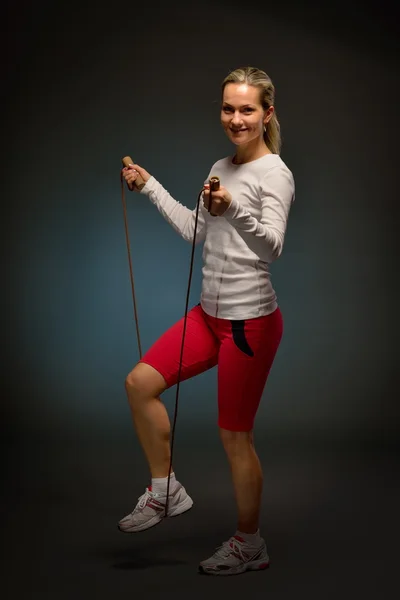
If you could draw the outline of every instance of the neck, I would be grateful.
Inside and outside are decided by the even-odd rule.
[[[247,143],[239,146],[237,146],[236,153],[233,160],[234,164],[240,164],[250,162],[259,158],[267,154],[271,154],[271,152],[265,143],[264,138],[258,138]]]

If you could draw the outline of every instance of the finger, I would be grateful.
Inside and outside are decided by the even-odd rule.
[[[129,187],[131,189],[135,188],[135,183],[139,175],[137,172],[131,172],[130,176],[126,180]]]
[[[127,174],[126,176],[126,180],[132,181],[136,180],[139,175],[139,173],[138,172],[134,170],[130,170]]]
[[[134,171],[138,172],[140,175],[142,171],[142,169],[139,165],[135,164],[129,164],[129,168]]]
[[[122,170],[124,174],[128,174],[136,170],[134,168],[133,166],[128,166],[130,167],[124,167]]]

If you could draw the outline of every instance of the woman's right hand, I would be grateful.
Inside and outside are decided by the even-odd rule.
[[[122,173],[124,178],[127,183],[130,190],[136,191],[140,191],[144,186],[151,176],[145,169],[136,164],[129,164],[129,166],[122,169]]]

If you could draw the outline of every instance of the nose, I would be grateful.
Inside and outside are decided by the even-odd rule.
[[[241,117],[239,112],[235,112],[233,116],[231,121],[232,125],[237,126],[241,125],[242,121]]]

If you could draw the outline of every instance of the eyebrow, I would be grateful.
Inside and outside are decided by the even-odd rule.
[[[256,106],[254,105],[249,103],[247,104],[241,105],[240,109],[241,108],[251,107],[253,108]],[[224,106],[228,106],[233,108],[233,106],[227,102],[225,100],[223,103]]]

